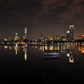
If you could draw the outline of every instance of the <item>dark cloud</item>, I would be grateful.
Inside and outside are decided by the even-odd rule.
[[[36,15],[35,13],[35,18],[37,18],[46,20],[50,21],[49,20],[52,22],[57,21],[55,22],[62,23],[67,23],[65,22],[72,23],[79,23],[80,21],[80,24],[84,17],[84,10],[83,12],[84,6],[80,4],[82,4],[82,2],[84,2],[83,0],[49,0],[51,1],[47,0],[42,0],[41,5],[42,3],[42,7],[40,11],[39,12],[37,11]]]
[[[14,6],[22,0],[0,0],[0,2],[3,8],[4,7],[16,7]]]
[[[69,12],[74,13],[76,13],[74,11],[78,12],[77,13],[81,11],[83,10],[83,4],[82,6],[80,5],[84,3],[84,1],[82,0],[2,0],[0,1],[1,7],[5,7],[8,11],[8,13],[15,15],[14,14],[16,15],[21,14],[19,15],[24,14],[33,15],[33,17],[38,17],[36,18],[40,17],[44,18],[41,16],[47,16],[45,17],[49,16],[53,16],[57,18],[58,17],[63,14],[63,15],[66,14],[66,11],[68,15]],[[74,15],[76,14],[72,14]],[[81,9],[82,7],[82,10]]]
[[[10,23],[15,26],[19,25],[23,25],[27,24],[34,25],[34,27],[38,27],[39,25],[39,29],[41,27],[45,28],[45,25],[47,29],[49,26],[47,25],[51,24],[58,24],[59,26],[61,25],[60,29],[63,25],[65,25],[74,24],[79,25],[77,24],[84,25],[84,1],[82,0],[0,0],[0,20],[1,24],[0,25],[4,24],[6,24],[7,27],[8,25],[9,27]],[[54,26],[58,27],[56,25]],[[4,25],[2,25],[4,26],[6,26]],[[15,25],[16,24],[18,25]],[[39,30],[40,32],[40,29]]]
[[[0,4],[2,15],[9,14],[7,15],[11,16],[9,15],[18,16],[18,18],[22,18],[22,20],[26,18],[27,22],[29,20],[43,19],[46,20],[55,21],[59,23],[68,21],[69,22],[73,22],[76,20],[74,19],[82,21],[80,20],[83,19],[84,15],[83,17],[84,11],[83,13],[84,7],[84,1],[82,0],[0,0]]]
[[[82,10],[83,8],[79,2],[83,3],[82,2],[82,0],[78,1],[80,0],[74,0],[74,3],[73,1],[72,5],[69,10],[66,11],[68,12],[65,12],[60,15],[59,14],[60,21],[66,21],[74,23],[78,23],[76,24],[80,23],[78,24],[83,24],[84,16],[84,11]]]

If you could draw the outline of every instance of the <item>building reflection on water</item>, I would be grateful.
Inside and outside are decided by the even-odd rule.
[[[82,53],[84,53],[84,45],[81,46],[80,44],[78,47],[78,50]]]
[[[74,63],[74,59],[75,61],[74,56],[74,48],[78,49],[79,52],[84,53],[84,45],[78,45],[75,43],[76,44],[72,43],[60,43],[62,44],[49,45],[37,46],[33,46],[31,47],[36,48],[40,50],[40,52],[41,50],[45,59],[45,57],[48,58],[59,58],[61,53],[64,53],[68,59],[69,64],[70,63]],[[16,56],[22,47],[24,54],[24,59],[26,63],[27,61],[28,56],[27,58],[28,53],[28,49],[27,51],[28,46],[25,42],[23,46],[19,46],[16,42],[15,46],[6,46],[8,45],[4,46],[4,49],[14,50],[15,52],[15,54]]]
[[[15,53],[17,56],[19,49],[19,47],[17,43],[16,43],[14,49],[15,49]]]
[[[24,54],[24,59],[26,63],[27,61],[27,44],[25,43],[23,48]]]
[[[82,46],[82,53],[84,53],[84,46]]]
[[[44,55],[44,58],[46,53],[46,57],[49,58],[58,58],[60,55],[60,53],[66,53],[66,55],[69,59],[69,63],[74,63],[74,55],[73,57],[74,49],[74,45],[70,43],[71,44],[67,43],[62,43],[59,45],[60,44],[54,45],[49,45],[39,46],[39,50],[43,51]],[[52,54],[51,55],[51,53],[52,53]],[[50,54],[50,55],[49,56],[49,54]],[[58,55],[59,55],[59,56],[58,57]]]

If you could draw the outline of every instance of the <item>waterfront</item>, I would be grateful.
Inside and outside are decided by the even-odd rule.
[[[57,44],[58,45],[38,46],[7,46],[0,46],[0,77],[1,75],[0,81],[3,82],[9,82],[9,81],[14,83],[14,82],[18,81],[19,82],[27,82],[32,80],[39,81],[43,81],[47,83],[51,80],[55,80],[58,81],[60,80],[64,82],[72,80],[75,81],[79,81],[83,80],[84,70],[84,46],[74,46],[71,44],[67,44],[67,46],[64,44],[60,46]],[[49,55],[49,52],[50,53],[55,53],[55,58],[51,57],[53,56],[53,54]],[[45,56],[44,53],[48,54],[45,58]],[[50,58],[47,57],[51,56],[50,57]],[[59,54],[56,54],[57,53]],[[59,56],[56,56],[57,55]]]
[[[0,84],[21,84],[19,83],[25,84],[29,84],[33,83],[38,84],[53,84],[57,83],[68,84],[78,84],[84,81],[84,10],[84,0],[0,0]]]

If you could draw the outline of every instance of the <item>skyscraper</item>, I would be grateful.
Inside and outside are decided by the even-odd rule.
[[[27,27],[25,27],[23,39],[25,43],[26,42],[28,41],[27,36]]]
[[[67,33],[66,37],[67,35],[67,41],[73,41],[74,39],[74,25],[69,25],[69,29],[68,29]]]
[[[26,26],[24,31],[25,33],[25,38],[27,38],[27,27]]]
[[[15,33],[14,41],[19,41],[20,37],[19,38],[18,33]]]

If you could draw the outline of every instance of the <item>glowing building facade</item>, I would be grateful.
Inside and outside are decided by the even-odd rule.
[[[43,44],[45,41],[45,37],[42,33],[40,36],[40,40]]]
[[[27,39],[27,27],[25,27],[24,34],[25,32],[25,36]]]
[[[61,41],[66,41],[66,35],[62,34],[61,37]]]
[[[23,39],[26,43],[27,40],[27,27],[25,27]]]
[[[18,33],[15,33],[14,41],[19,41],[20,37],[19,38]]]
[[[67,41],[74,41],[74,25],[69,25],[69,28],[66,35],[67,37]]]
[[[80,35],[79,37],[78,35],[78,40],[84,40],[84,35]]]
[[[53,38],[54,41],[60,41],[60,36],[56,35],[54,35]]]

